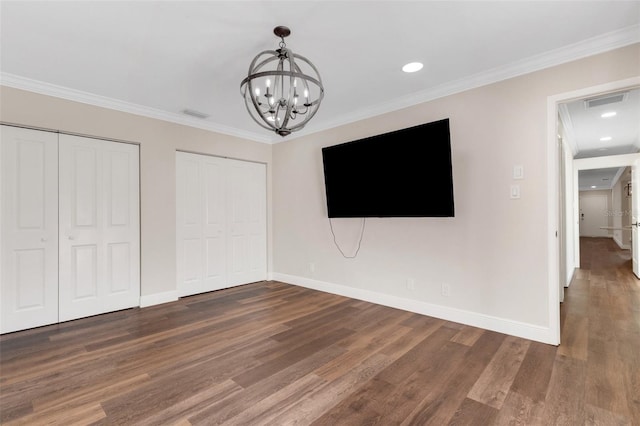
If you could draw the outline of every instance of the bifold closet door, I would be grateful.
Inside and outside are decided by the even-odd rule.
[[[231,160],[227,160],[227,205],[226,209],[227,225],[227,254],[228,260],[227,285],[231,286],[266,280],[266,164]]]
[[[186,296],[266,279],[266,166],[261,164],[188,153],[176,152],[177,222],[177,288],[180,296]]]
[[[139,230],[139,148],[134,145],[60,134],[59,145],[59,254],[60,260],[59,283],[59,319],[63,321],[138,306],[140,295],[139,268],[140,261]]]
[[[223,158],[176,152],[177,216],[177,264],[178,288],[179,296],[191,295],[223,288],[226,286],[226,263],[225,196],[225,162]]]
[[[1,314],[0,332],[4,333],[58,322],[58,134],[6,126],[1,126],[0,173],[2,183],[1,208],[1,238],[0,251],[1,255],[0,302]]]

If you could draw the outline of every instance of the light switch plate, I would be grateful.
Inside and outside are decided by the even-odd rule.
[[[514,165],[513,168],[513,179],[524,179],[524,173],[523,166],[521,165]]]
[[[510,198],[513,199],[519,199],[520,197],[520,186],[518,185],[511,185]]]

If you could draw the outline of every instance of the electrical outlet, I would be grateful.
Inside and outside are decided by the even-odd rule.
[[[415,290],[415,280],[411,278],[408,278],[406,284],[407,285],[407,289],[411,290]]]
[[[450,287],[448,283],[442,283],[442,289],[441,287],[442,296],[449,297],[450,295]]]
[[[309,271],[312,273],[316,272],[315,271],[315,263],[311,262],[309,264]]]

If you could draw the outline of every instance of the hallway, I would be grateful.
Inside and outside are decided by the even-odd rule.
[[[636,279],[632,272],[630,251],[620,250],[611,238],[581,238],[581,268],[577,270],[569,288],[565,289],[565,302],[561,305],[562,343],[558,348],[556,363],[562,363],[565,377],[572,381],[575,394],[561,396],[570,407],[567,412],[585,412],[585,424],[593,424],[597,418],[600,424],[640,424],[640,281]]]

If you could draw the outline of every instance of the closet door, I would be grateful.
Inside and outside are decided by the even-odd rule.
[[[181,152],[176,153],[177,216],[177,276],[179,296],[191,295],[223,288],[226,286],[225,201],[225,166],[224,159]]]
[[[176,156],[177,220],[177,288],[180,296],[186,296],[266,279],[266,165],[202,155],[178,152]]]
[[[227,223],[228,243],[227,247],[228,259],[228,273],[227,278],[228,286],[239,285],[266,279],[266,166],[263,164],[232,160],[228,160],[227,175]]]
[[[139,267],[139,155],[138,146],[60,134],[59,147],[60,153],[59,192],[60,272],[59,276],[60,322],[82,317],[138,306],[140,294]]]
[[[0,157],[1,193],[0,300],[2,313],[0,327],[0,332],[4,333],[58,322],[58,155],[58,135],[54,133],[2,126]]]

